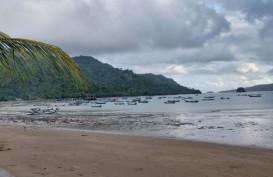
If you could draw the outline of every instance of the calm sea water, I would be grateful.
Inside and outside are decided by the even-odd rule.
[[[185,139],[209,142],[237,145],[243,146],[260,147],[273,149],[273,92],[258,92],[262,93],[262,97],[237,96],[237,93],[225,93],[192,95],[180,95],[186,97],[191,96],[199,100],[199,103],[187,103],[183,100],[174,104],[165,104],[164,102],[178,96],[166,96],[166,98],[160,99],[155,95],[148,103],[139,103],[136,105],[127,105],[126,101],[133,98],[122,99],[124,98],[118,98],[126,104],[124,105],[116,105],[112,102],[104,103],[101,108],[92,108],[93,103],[89,103],[78,106],[68,106],[68,103],[51,103],[51,105],[60,105],[60,111],[56,114],[48,116],[23,116],[22,112],[26,111],[30,107],[15,107],[18,111],[15,123],[44,126],[80,129],[96,131],[101,131],[139,135],[165,137],[180,139]],[[215,96],[215,100],[211,101],[203,101],[204,96]],[[14,121],[14,115],[9,115],[5,120],[2,118],[1,122],[8,122],[12,117]],[[7,108],[5,114],[10,113]],[[222,97],[231,99],[219,99]]]

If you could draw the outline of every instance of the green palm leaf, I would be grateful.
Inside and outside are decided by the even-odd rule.
[[[60,75],[64,78],[68,79],[72,79],[78,87],[82,89],[86,89],[86,81],[83,76],[79,68],[73,60],[72,58],[58,47],[40,42],[27,39],[15,38],[11,38],[4,33],[0,32],[0,70],[8,76],[14,76],[20,80],[24,80],[32,77],[37,71],[42,74],[46,76],[52,76]]]

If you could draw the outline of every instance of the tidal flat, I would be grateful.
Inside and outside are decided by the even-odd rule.
[[[270,92],[262,92],[262,97],[257,98],[253,98],[246,96],[241,96],[235,93],[210,94],[215,99],[210,101],[203,101],[203,98],[208,96],[208,94],[196,95],[155,96],[148,100],[148,103],[137,103],[137,105],[129,105],[125,103],[135,99],[135,97],[121,98],[105,98],[95,101],[82,101],[79,105],[71,104],[73,100],[64,100],[60,101],[48,100],[17,103],[17,102],[3,104],[0,109],[0,123],[10,125],[19,125],[31,127],[57,128],[79,130],[102,132],[117,134],[122,134],[146,136],[170,138],[175,139],[200,141],[241,146],[254,147],[273,149],[273,94]],[[32,107],[38,107],[42,109],[50,106],[58,106],[59,111],[54,114],[32,115],[25,115]],[[187,103],[183,100],[187,97],[191,97],[195,99],[199,99],[199,103]],[[173,104],[163,104],[168,100],[180,100]],[[137,97],[144,101],[146,97]],[[102,104],[100,107],[93,106]],[[114,99],[116,101],[108,101]]]

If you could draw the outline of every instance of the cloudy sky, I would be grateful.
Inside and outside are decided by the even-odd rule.
[[[182,85],[199,89],[203,91],[218,91],[236,88],[240,86],[249,86],[260,84],[273,83],[273,0],[1,0],[0,15],[0,31],[8,34],[13,37],[29,38],[56,45],[60,47],[72,56],[83,55],[88,55],[119,68],[130,69],[137,73],[149,73],[162,74],[173,79]]]

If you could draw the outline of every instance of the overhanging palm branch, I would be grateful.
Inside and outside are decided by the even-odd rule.
[[[48,76],[56,75],[60,75],[64,78],[72,79],[79,88],[84,89],[86,85],[86,82],[80,70],[74,61],[63,51],[58,47],[40,42],[27,39],[15,38],[10,38],[7,34],[0,32],[0,66],[1,72],[9,76],[14,76],[22,80],[28,79],[31,76],[38,71],[44,75],[50,75]]]

